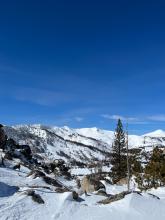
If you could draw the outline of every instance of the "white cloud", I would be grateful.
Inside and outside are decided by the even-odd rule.
[[[165,120],[165,115],[155,115],[147,117],[147,119],[153,121],[157,121],[164,122]]]
[[[112,120],[116,120],[120,119],[124,122],[128,122],[130,124],[150,124],[155,121],[156,123],[156,121],[159,122],[165,122],[165,115],[155,115],[142,117],[138,118],[140,117],[127,117],[120,115],[115,115],[103,114],[100,116],[106,119]]]
[[[127,117],[119,115],[113,115],[105,114],[100,115],[104,118],[112,120],[116,120],[121,119],[123,121],[134,122],[138,121],[138,118],[132,117]]]
[[[78,123],[79,122],[83,121],[83,118],[81,117],[75,117],[75,119]]]

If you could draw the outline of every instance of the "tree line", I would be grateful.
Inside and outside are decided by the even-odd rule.
[[[161,148],[157,147],[154,148],[150,155],[148,155],[144,152],[142,152],[137,149],[129,149],[127,148],[128,144],[128,137],[126,132],[124,131],[122,121],[119,119],[117,123],[117,126],[115,130],[115,136],[114,141],[112,147],[112,155],[111,162],[112,166],[110,175],[114,184],[121,180],[123,178],[127,178],[128,184],[128,190],[129,188],[129,181],[132,176],[134,176],[136,181],[138,185],[141,190],[146,189],[148,189],[154,187],[154,188],[165,185],[165,156],[164,152]],[[147,160],[144,160],[144,156],[145,156],[147,155]]]

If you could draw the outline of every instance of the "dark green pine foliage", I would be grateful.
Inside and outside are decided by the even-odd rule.
[[[152,154],[150,159],[148,163],[145,168],[144,177],[144,179],[147,184],[147,188],[151,188],[153,187],[155,188],[159,186],[164,186],[165,184],[165,156],[162,150],[157,147],[155,147]]]
[[[119,181],[121,179],[126,177],[127,175],[127,168],[126,151],[125,132],[124,132],[122,123],[120,119],[119,118],[115,132],[115,137],[114,142],[112,147],[113,151],[112,156],[112,162],[111,160],[112,166],[112,170],[111,168],[112,174],[112,179],[113,183],[115,183]]]

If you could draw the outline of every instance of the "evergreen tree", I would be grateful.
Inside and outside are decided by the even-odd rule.
[[[125,139],[125,134],[124,132],[122,123],[120,119],[119,118],[115,132],[115,137],[114,142],[112,146],[113,151],[112,156],[112,164],[113,166],[111,170],[112,170],[112,179],[114,183],[115,183],[121,179],[125,177],[126,177],[127,173],[127,166],[126,155],[126,151],[125,144],[126,146]]]
[[[165,185],[165,157],[162,150],[157,147],[155,148],[154,148],[153,152],[149,161],[145,168],[145,170],[144,177],[147,184],[147,188],[155,187],[153,188],[155,188],[159,186]]]

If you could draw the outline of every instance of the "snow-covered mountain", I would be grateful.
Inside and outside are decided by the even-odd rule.
[[[103,130],[96,128],[92,128],[72,129],[66,126],[62,127],[52,127],[40,125],[19,125],[10,127],[6,126],[5,130],[9,138],[13,138],[17,142],[21,144],[27,144],[31,146],[33,152],[45,153],[48,157],[61,158],[65,160],[72,160],[81,162],[85,162],[93,160],[101,160],[106,158],[107,154],[111,152],[111,148],[114,138],[114,132],[112,131]],[[165,131],[158,130],[151,133],[140,136],[136,135],[129,135],[129,148],[135,148],[144,147],[151,150],[155,146],[165,146]]]
[[[143,135],[144,136],[155,137],[162,138],[160,137],[165,137],[165,131],[159,129],[159,130],[154,131],[150,133]]]
[[[165,204],[165,188],[163,187],[147,191],[140,194],[134,193],[129,194],[117,201],[112,201],[107,204],[101,202],[112,198],[112,196],[127,190],[127,185],[112,185],[104,179],[100,181],[105,185],[106,194],[100,194],[96,191],[91,193],[87,196],[77,188],[77,176],[80,178],[87,174],[91,174],[92,170],[87,167],[72,166],[69,171],[72,174],[68,180],[64,174],[60,173],[58,175],[53,172],[47,172],[40,163],[29,163],[18,157],[11,159],[5,158],[4,164],[0,165],[0,219],[4,220],[25,219],[33,220],[37,218],[39,220],[52,219],[65,220],[90,219],[105,220],[110,218],[115,220],[122,219],[126,219],[130,220],[135,219],[155,219],[156,216],[161,220],[165,218],[164,208]],[[60,158],[67,160],[73,160],[86,163],[86,162],[100,159],[104,159],[106,155],[110,152],[114,136],[114,132],[102,130],[95,128],[73,129],[66,127],[51,127],[39,125],[20,125],[12,127],[5,127],[6,134],[20,144],[29,144],[34,152],[33,156],[35,156],[35,152],[49,157]],[[159,130],[142,136],[130,135],[129,140],[130,147],[145,147],[149,148],[153,145],[165,146],[165,136],[163,131]],[[79,196],[78,200],[73,199],[73,192],[78,192]],[[131,190],[137,189],[136,185],[133,181],[131,185]],[[0,158],[4,158],[4,152],[0,150]],[[42,165],[50,163],[48,157]],[[61,166],[57,166],[54,170],[59,170]],[[20,168],[14,168],[20,164]],[[107,171],[103,167],[103,172]],[[111,169],[108,165],[106,168]]]

